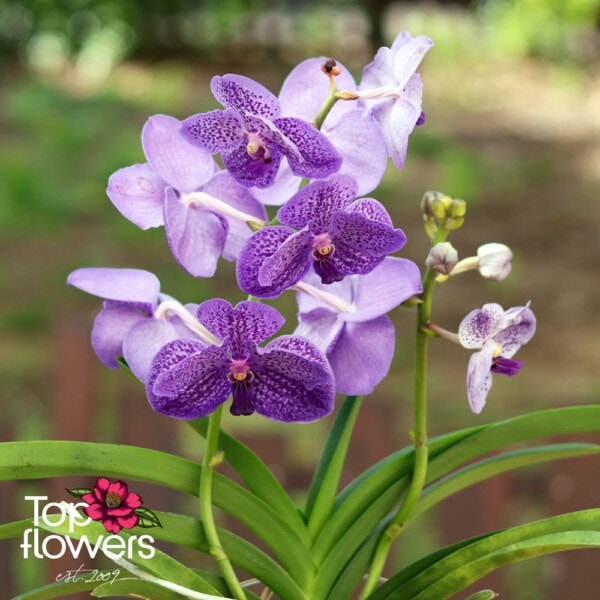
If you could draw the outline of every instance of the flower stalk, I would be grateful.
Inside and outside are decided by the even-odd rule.
[[[414,464],[410,486],[405,499],[398,511],[382,533],[374,553],[370,571],[359,600],[365,600],[378,584],[393,541],[403,532],[408,517],[418,501],[426,481],[429,453],[427,431],[427,380],[428,346],[430,335],[427,330],[431,318],[433,289],[436,282],[437,272],[427,268],[423,282],[422,302],[417,305],[417,322],[415,344],[414,387],[414,427],[409,436],[414,447]],[[442,226],[437,232],[434,243],[443,242],[450,231]]]
[[[209,417],[208,432],[207,430],[205,452],[201,469],[201,475],[199,491],[199,498],[201,518],[208,543],[210,553],[216,561],[233,597],[237,600],[246,600],[246,595],[229,559],[221,545],[216,526],[212,509],[212,482],[214,470],[223,459],[222,453],[218,451],[218,443],[223,405],[220,405]]]

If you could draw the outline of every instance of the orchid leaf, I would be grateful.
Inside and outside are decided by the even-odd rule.
[[[339,487],[339,483],[352,433],[362,402],[362,397],[348,395],[338,411],[335,421],[329,435],[313,477],[306,505],[305,514],[310,534],[313,539],[322,528],[333,510],[336,495]]]
[[[514,451],[491,457],[469,465],[454,472],[425,489],[418,504],[410,515],[407,522],[411,521],[437,503],[449,496],[465,488],[504,472],[531,465],[561,459],[600,453],[600,446],[593,444],[571,443],[569,444],[555,444]]]
[[[557,516],[501,531],[473,540],[467,540],[464,546],[453,546],[451,552],[444,554],[436,553],[436,557],[442,557],[432,562],[428,559],[418,561],[417,567],[410,565],[395,575],[369,596],[369,600],[398,600],[407,598],[423,600],[442,600],[472,584],[489,572],[503,565],[548,553],[578,548],[600,546],[600,509],[593,509]]]

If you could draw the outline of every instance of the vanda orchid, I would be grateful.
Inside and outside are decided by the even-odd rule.
[[[118,566],[119,578],[54,582],[20,598],[61,598],[73,592],[90,591],[95,596],[212,600],[443,600],[450,597],[490,600],[498,594],[479,580],[500,566],[557,551],[600,546],[600,509],[594,508],[486,532],[413,559],[414,537],[409,524],[454,493],[505,471],[552,460],[600,452],[597,444],[549,442],[549,436],[600,431],[600,406],[551,408],[533,413],[523,412],[521,377],[510,377],[512,418],[487,424],[481,416],[494,374],[515,375],[525,369],[529,347],[522,349],[523,362],[512,357],[535,335],[535,290],[522,281],[516,307],[506,310],[491,300],[478,310],[468,304],[452,316],[456,333],[443,328],[434,312],[434,291],[453,286],[477,273],[491,282],[481,293],[492,293],[511,272],[512,250],[493,240],[463,260],[448,238],[467,221],[465,201],[434,190],[424,193],[420,206],[429,253],[414,262],[419,249],[405,223],[394,223],[394,203],[410,201],[405,190],[377,189],[387,167],[407,170],[408,138],[424,122],[423,95],[428,80],[416,71],[434,44],[429,37],[401,32],[389,47],[380,48],[357,82],[342,64],[329,57],[309,57],[292,70],[278,95],[245,75],[216,74],[209,88],[223,108],[187,116],[152,115],[141,130],[142,146],[147,162],[120,169],[109,178],[108,196],[119,212],[142,229],[164,226],[175,269],[181,267],[198,284],[192,302],[183,304],[162,292],[158,278],[144,268],[83,267],[69,274],[68,285],[94,296],[99,313],[92,329],[91,344],[103,365],[124,370],[140,381],[139,410],[155,410],[158,418],[180,420],[193,430],[185,446],[200,457],[197,461],[152,449],[111,444],[55,441],[3,443],[0,467],[5,479],[93,476],[96,485],[67,490],[81,500],[70,523],[45,524],[48,532],[93,544],[113,533],[101,551]],[[342,479],[355,471],[346,461],[355,421],[380,398],[410,407],[405,393],[386,382],[386,377],[408,361],[413,370],[413,419],[372,434],[399,440],[399,448],[341,488]],[[309,489],[288,492],[278,478],[286,467],[268,468],[278,457],[262,457],[226,432],[229,422],[263,425],[280,428],[304,428],[313,449],[322,449]],[[469,427],[430,438],[427,405],[429,344],[453,341],[445,348],[464,352],[465,391],[443,396],[453,420],[471,418]],[[125,482],[131,478],[195,496],[190,515],[147,510]],[[230,298],[213,298],[199,279],[213,276],[222,257],[236,263]],[[186,551],[135,553],[139,527],[152,527],[153,538]],[[5,537],[18,536],[32,524],[27,520],[4,525]],[[305,424],[325,418],[326,441]],[[398,545],[404,561],[391,560],[391,545]]]

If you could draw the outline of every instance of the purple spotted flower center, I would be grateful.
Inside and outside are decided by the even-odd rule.
[[[253,382],[255,374],[251,371],[246,359],[232,359],[229,368],[228,379],[232,385],[232,404],[230,408],[230,413],[236,416],[245,415],[245,416],[253,414],[255,410],[253,401],[255,392]]]
[[[509,376],[513,376],[517,374],[522,366],[523,361],[511,359],[499,356],[494,358],[492,363],[491,370],[492,372]]]
[[[312,244],[313,248],[312,253],[312,257],[314,261],[314,269],[321,279],[322,283],[329,284],[343,280],[344,276],[336,267],[332,260],[335,250],[335,246],[332,242],[331,236],[327,233],[323,233],[315,236]]]

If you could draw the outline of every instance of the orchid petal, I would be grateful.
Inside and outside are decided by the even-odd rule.
[[[111,175],[108,182],[107,194],[112,203],[122,215],[143,230],[163,225],[163,206],[165,194],[166,182],[153,170],[149,164],[143,163],[120,169]]]
[[[225,220],[218,216],[200,207],[188,206],[181,202],[172,188],[168,188],[165,206],[165,228],[170,249],[178,263],[189,273],[196,277],[211,277],[215,272],[218,260],[224,246],[227,233]]]
[[[183,193],[191,192],[208,181],[215,171],[216,165],[210,153],[187,141],[180,133],[181,122],[177,119],[166,115],[156,115],[149,118],[142,130],[142,144],[147,158],[154,171],[171,186]]]

